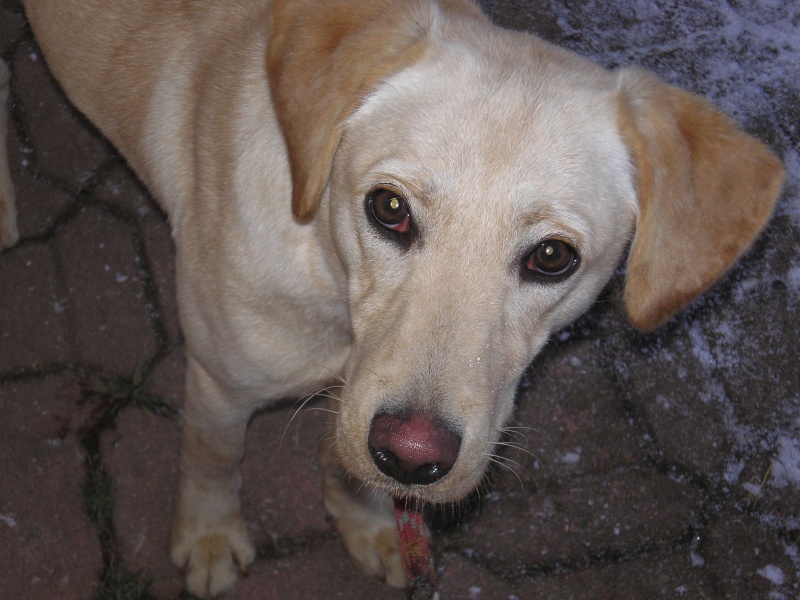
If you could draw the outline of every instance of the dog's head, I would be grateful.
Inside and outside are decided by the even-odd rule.
[[[782,185],[783,168],[770,152],[703,101],[638,70],[611,72],[526,34],[497,29],[467,0],[412,0],[405,2],[331,0],[322,12],[303,0],[275,2],[269,56],[270,83],[292,166],[294,212],[299,219],[318,218],[330,228],[346,279],[354,341],[345,371],[337,422],[336,453],[352,475],[391,492],[436,501],[458,500],[476,486],[509,418],[518,378],[552,333],[585,311],[608,280],[631,241],[624,302],[632,324],[643,329],[655,327],[713,283],[747,247],[767,219]]]

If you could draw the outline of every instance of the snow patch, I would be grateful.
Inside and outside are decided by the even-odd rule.
[[[16,520],[11,516],[13,515],[0,513],[0,523],[4,524],[10,528],[16,528],[17,524]]]
[[[772,465],[770,484],[778,488],[784,488],[791,484],[800,488],[800,441],[796,438],[786,435],[782,435],[778,437],[777,446],[777,455]]]
[[[785,581],[785,575],[782,569],[772,564],[768,564],[763,568],[758,570],[757,573],[771,582],[776,585],[782,585]]]

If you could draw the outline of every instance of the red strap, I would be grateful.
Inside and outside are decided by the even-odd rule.
[[[398,532],[400,536],[400,545],[404,566],[411,585],[411,596],[413,600],[426,600],[434,597],[435,577],[434,567],[426,528],[422,514],[411,501],[395,499],[395,514]]]

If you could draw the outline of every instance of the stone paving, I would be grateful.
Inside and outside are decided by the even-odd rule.
[[[637,334],[626,324],[619,302],[622,278],[613,281],[592,311],[555,338],[523,379],[516,421],[519,433],[501,459],[484,496],[432,516],[442,599],[800,598],[800,369],[798,363],[800,276],[798,173],[799,78],[750,84],[774,90],[775,111],[753,113],[724,94],[718,97],[747,128],[772,144],[790,165],[789,183],[774,221],[744,260],[710,293],[655,334]],[[18,193],[21,243],[0,256],[0,500],[0,598],[175,598],[181,596],[181,580],[168,558],[169,521],[176,490],[176,465],[184,360],[173,286],[174,251],[163,215],[112,148],[71,108],[49,75],[16,0],[0,3],[0,55],[13,69],[9,158]],[[351,564],[323,512],[316,453],[325,413],[311,410],[290,421],[295,409],[289,402],[253,419],[244,466],[244,514],[259,551],[255,565],[228,598],[406,598],[405,594],[361,575]],[[604,48],[570,34],[573,16],[608,24],[595,2],[553,3],[557,11],[497,0],[484,5],[503,25],[533,30],[585,53],[602,55]],[[730,74],[688,76],[684,55],[660,52],[648,65],[682,85],[699,89]],[[714,35],[715,19],[678,21],[689,34]],[[646,27],[631,14],[624,27]]]

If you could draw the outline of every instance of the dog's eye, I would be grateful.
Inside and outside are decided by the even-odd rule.
[[[559,240],[544,240],[525,258],[523,273],[540,279],[545,278],[560,278],[570,275],[578,264],[578,256],[576,251],[566,242]]]
[[[411,218],[406,200],[402,196],[396,192],[388,189],[381,188],[374,191],[368,195],[368,199],[369,209],[374,219],[380,226],[398,233],[407,233],[411,225]]]

